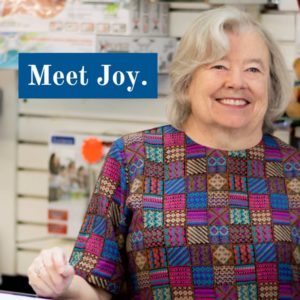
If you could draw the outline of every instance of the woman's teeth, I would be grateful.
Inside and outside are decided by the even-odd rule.
[[[232,105],[239,106],[246,105],[247,103],[247,101],[242,99],[219,99],[220,100],[217,100],[223,104]]]

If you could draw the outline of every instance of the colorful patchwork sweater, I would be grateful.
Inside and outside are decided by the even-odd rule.
[[[130,299],[245,299],[300,299],[300,152],[270,135],[264,135],[262,141],[252,148],[240,151],[227,151],[214,149],[199,145],[182,132],[169,125],[124,136],[114,143],[107,157],[94,191],[70,260],[77,274],[83,277],[90,283],[118,295],[124,280],[130,281]]]

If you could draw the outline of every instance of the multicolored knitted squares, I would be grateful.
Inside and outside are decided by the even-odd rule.
[[[179,227],[172,227],[164,228],[164,237],[166,246],[172,247],[175,246],[182,246],[186,245],[187,241],[186,240],[186,229],[187,228],[178,226]]]
[[[191,260],[193,266],[211,266],[212,264],[212,257],[211,246],[209,245],[194,245],[189,247]]]
[[[207,206],[207,199],[208,197],[206,192],[190,192],[192,193],[187,193],[186,198],[187,196],[187,201],[186,205],[187,209],[191,210],[196,209],[206,208]]]
[[[213,271],[212,267],[206,266],[199,267],[201,266],[199,266],[195,266],[197,267],[192,267],[193,283],[195,287],[206,286],[206,287],[213,286],[214,282]]]
[[[165,166],[164,176],[165,180],[175,179],[178,178],[182,178],[184,173],[184,163],[180,161],[174,161],[176,162],[171,162]],[[163,168],[163,165],[162,166]]]
[[[168,262],[170,266],[187,266],[191,265],[191,262],[189,250],[187,247],[169,247],[171,248],[167,248],[167,254]]]
[[[96,256],[99,256],[101,253],[104,243],[104,238],[101,236],[94,234],[93,233],[87,241],[86,244],[86,250],[87,252],[92,254]]]
[[[238,284],[249,283],[254,283],[256,282],[256,278],[255,265],[253,264],[249,264],[245,265],[241,265],[235,266],[235,271],[236,281]]]
[[[113,144],[98,180],[70,261],[76,272],[90,283],[104,289],[113,294],[119,294],[124,278],[130,280],[132,294],[121,298],[162,300],[227,299],[252,300],[263,299],[300,299],[300,152],[269,135],[264,135],[262,140],[250,149],[238,151],[227,151],[214,149],[198,144],[181,131],[167,125],[123,137]]]
[[[170,265],[169,270],[169,274],[171,285],[175,287],[178,286],[188,286],[186,287],[192,286],[192,275],[191,268],[189,267],[171,267]]]

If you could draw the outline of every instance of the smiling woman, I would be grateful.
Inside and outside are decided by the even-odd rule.
[[[171,124],[127,135],[119,139],[113,144],[99,177],[69,263],[59,248],[46,250],[39,255],[29,269],[30,283],[39,295],[78,299],[108,299],[113,295],[120,294],[124,283],[128,284],[128,294],[120,299],[153,300],[167,299],[300,299],[300,152],[269,134],[274,119],[284,110],[290,88],[284,62],[277,46],[267,32],[246,13],[230,7],[224,7],[202,13],[189,29],[181,41],[171,69],[172,94],[171,99]]]
[[[248,30],[241,33],[228,33],[229,47],[229,52],[223,57],[218,60],[212,62],[198,67],[193,74],[191,82],[187,92],[187,96],[191,109],[191,113],[183,125],[185,131],[192,139],[201,144],[215,148],[226,149],[244,149],[255,145],[261,140],[263,123],[268,104],[269,70],[269,53],[268,49],[260,35],[253,31]]]

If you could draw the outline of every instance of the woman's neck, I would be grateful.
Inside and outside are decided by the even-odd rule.
[[[216,127],[208,128],[199,124],[195,124],[186,122],[183,129],[186,134],[195,142],[201,145],[211,148],[223,150],[242,150],[251,148],[258,144],[261,140],[263,135],[262,128],[252,128],[248,130],[237,129],[217,128]]]

